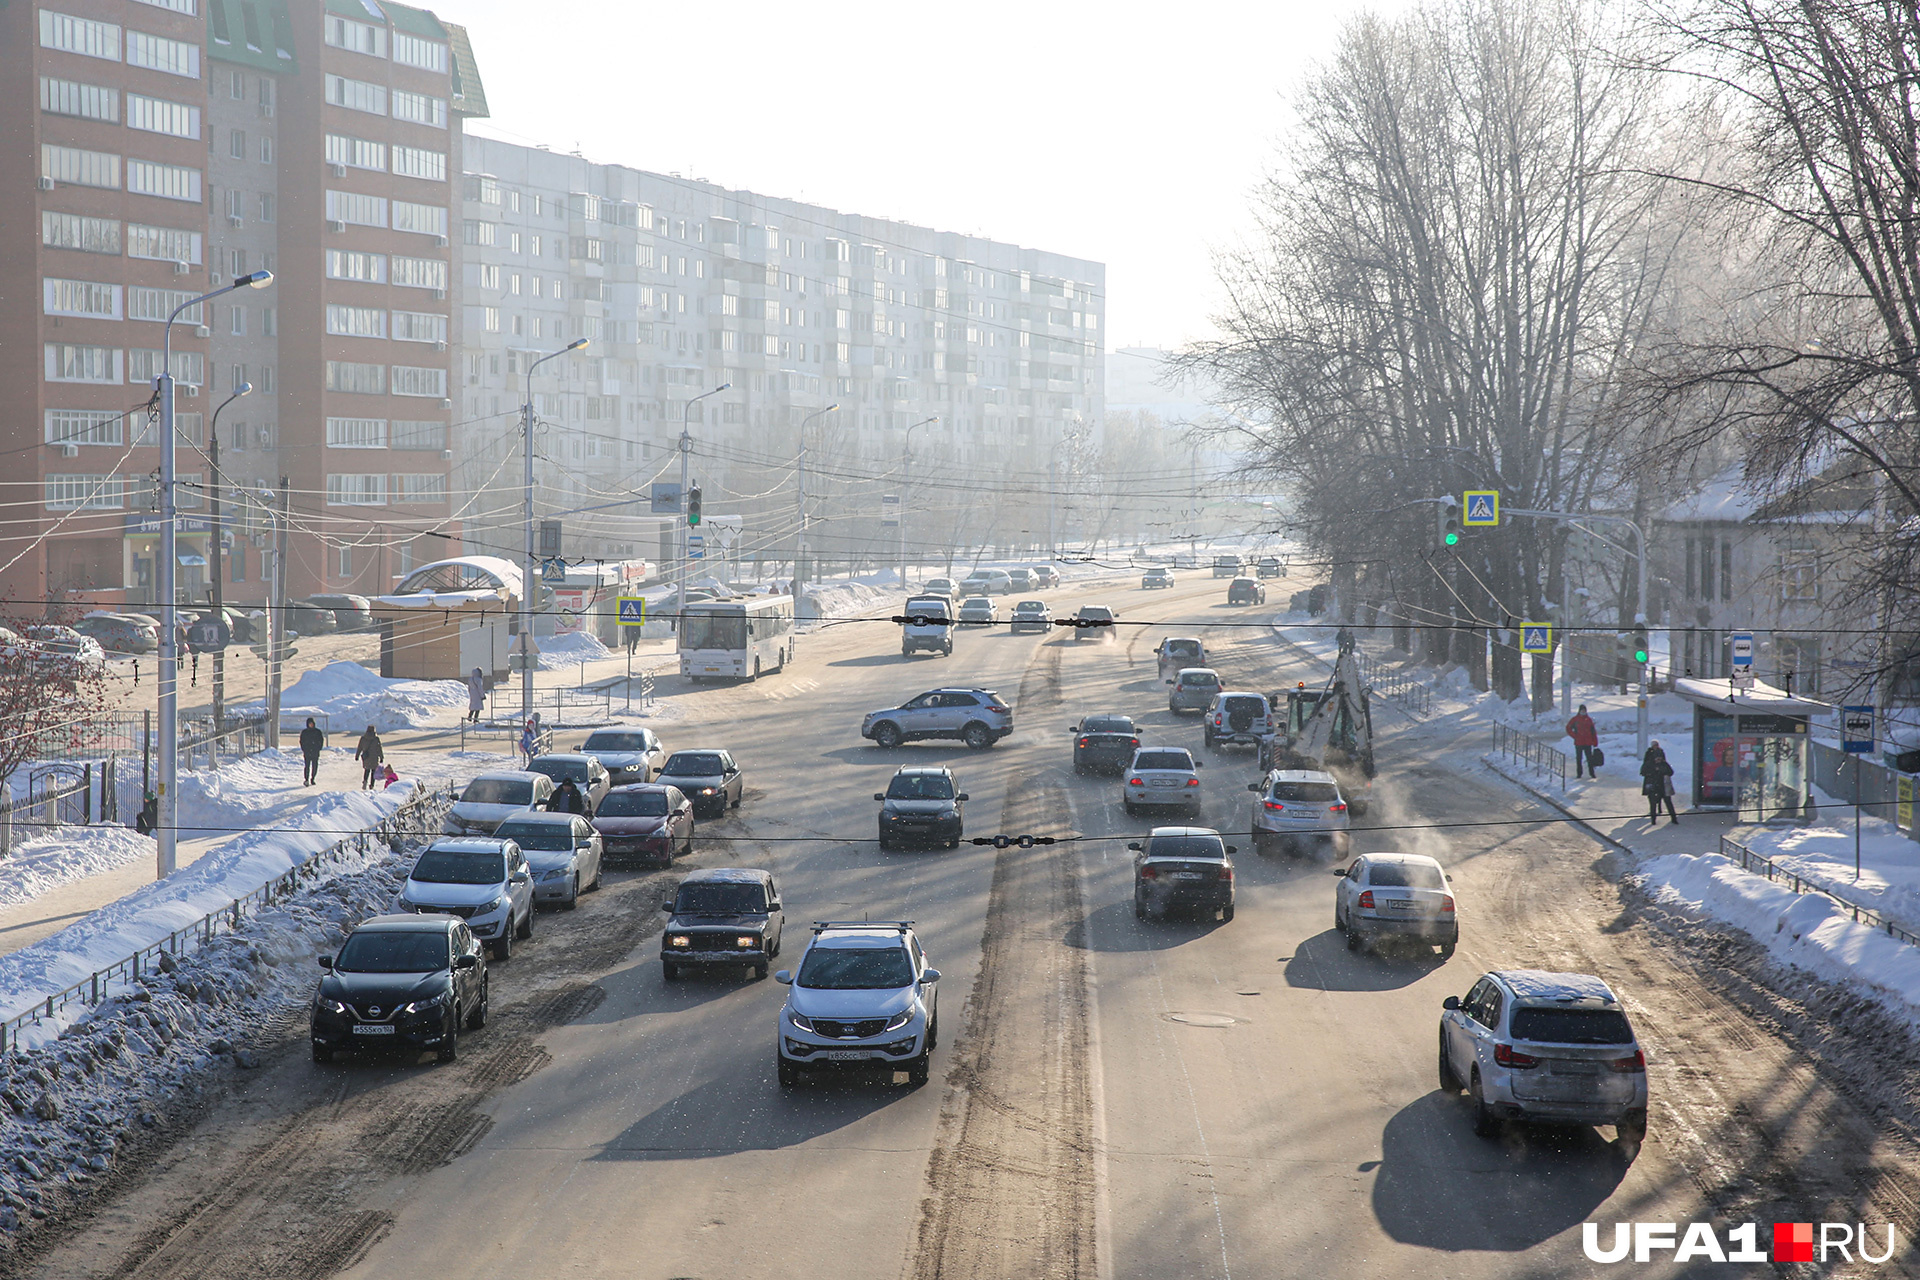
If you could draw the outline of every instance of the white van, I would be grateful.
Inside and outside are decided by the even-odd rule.
[[[950,657],[953,651],[952,632],[954,612],[951,600],[947,596],[923,594],[908,599],[903,616],[909,620],[902,624],[902,656],[909,656],[921,650],[934,651]]]

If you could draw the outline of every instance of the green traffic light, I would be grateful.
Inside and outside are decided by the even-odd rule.
[[[1635,659],[1636,663],[1645,664],[1649,658],[1649,654],[1647,650],[1643,649],[1636,649],[1635,654]]]
[[[1458,544],[1461,535],[1456,531],[1448,531],[1445,536],[1445,544],[1450,547]]]

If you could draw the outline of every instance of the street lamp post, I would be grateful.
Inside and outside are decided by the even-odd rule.
[[[209,497],[211,530],[209,556],[211,579],[211,601],[216,621],[224,625],[223,595],[221,475],[220,469],[218,423],[221,412],[234,401],[250,394],[253,390],[251,382],[242,381],[214,411],[209,430],[209,450],[210,480]],[[224,729],[224,659],[225,645],[215,649],[212,659],[212,709],[216,733]]]
[[[906,429],[903,447],[902,470],[902,490],[899,507],[900,580],[903,592],[908,590],[907,575],[907,512],[910,501],[911,438],[913,431],[922,426],[937,423],[940,418],[933,416],[909,425]]]
[[[533,597],[538,581],[535,553],[533,438],[534,432],[534,410],[531,387],[533,373],[541,364],[587,346],[590,340],[584,337],[575,340],[562,349],[544,355],[529,363],[525,376],[526,394],[522,409],[523,427],[523,505],[524,539],[523,579],[520,595],[520,656],[523,724],[529,723],[533,714]]]
[[[178,668],[176,436],[175,380],[171,366],[171,327],[185,311],[240,288],[263,288],[274,280],[271,272],[263,270],[234,278],[229,284],[181,303],[172,310],[163,329],[163,365],[156,382],[160,405],[160,506],[161,510],[159,583],[161,618],[157,701],[159,742],[156,844],[157,878],[166,879],[177,867],[178,751]]]
[[[835,402],[802,418],[799,427],[799,448],[798,452],[797,489],[799,528],[794,578],[796,594],[803,575],[808,543],[808,534],[810,525],[806,483],[807,426],[814,419],[837,410],[839,405]]]
[[[729,389],[731,382],[725,382],[709,391],[689,399],[683,408],[683,429],[678,441],[681,465],[679,510],[681,514],[679,533],[680,549],[674,606],[676,617],[684,617],[691,544],[686,520],[690,477],[690,457],[693,443],[690,431],[691,412],[693,405],[704,399]]]

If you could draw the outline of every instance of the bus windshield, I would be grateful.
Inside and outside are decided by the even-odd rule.
[[[718,614],[694,610],[687,613],[682,621],[680,648],[684,650],[722,649],[745,649],[747,638],[747,619],[740,613]]]

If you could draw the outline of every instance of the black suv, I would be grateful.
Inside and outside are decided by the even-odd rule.
[[[682,881],[675,897],[661,905],[670,915],[661,940],[662,973],[665,980],[676,981],[683,967],[730,965],[750,967],[756,978],[766,978],[770,960],[780,952],[784,918],[781,902],[771,874],[761,869],[717,868],[693,872]]]
[[[1069,729],[1075,737],[1073,769],[1076,775],[1095,770],[1122,772],[1127,768],[1140,744],[1139,729],[1129,717],[1122,715],[1092,715],[1084,718],[1081,723]]]
[[[338,954],[318,958],[327,975],[321,979],[311,1011],[311,1042],[314,1061],[328,1063],[336,1052],[366,1048],[397,1049],[414,1053],[433,1049],[442,1063],[455,1060],[460,1029],[476,1030],[486,1025],[489,997],[485,948],[462,920],[448,915],[380,915],[362,922],[344,942]]]
[[[941,766],[925,767],[904,766],[898,769],[885,792],[874,793],[874,799],[883,805],[878,820],[878,843],[883,852],[909,842],[933,843],[956,849],[964,832],[964,805],[969,796],[959,788],[950,770]]]
[[[1230,583],[1226,601],[1230,605],[1248,605],[1265,602],[1267,594],[1266,585],[1255,578],[1237,577]]]

